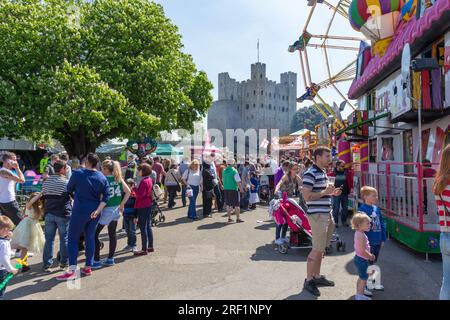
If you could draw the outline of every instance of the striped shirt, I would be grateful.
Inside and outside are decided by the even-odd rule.
[[[439,214],[439,222],[441,230],[441,232],[450,232],[450,184],[448,184],[441,195],[442,196],[435,196],[437,202]]]
[[[304,173],[303,182],[303,187],[306,188],[311,189],[313,193],[317,193],[322,191],[326,189],[328,185],[329,181],[328,177],[325,171],[321,169],[318,166],[314,165]],[[308,214],[327,214],[331,213],[332,209],[332,199],[331,195],[321,197],[319,200],[307,201],[306,203],[308,207]]]
[[[66,192],[67,192],[67,187],[68,181],[66,177],[65,176],[57,175],[50,175],[48,179],[45,180],[42,187],[42,191],[43,195],[55,195],[59,196]]]
[[[68,181],[65,176],[57,175],[50,175],[48,179],[44,181],[42,188],[42,193],[45,200],[44,206],[44,210],[45,214],[51,213],[56,216],[66,218],[70,217],[72,212],[72,208],[71,199],[67,191],[67,187]]]

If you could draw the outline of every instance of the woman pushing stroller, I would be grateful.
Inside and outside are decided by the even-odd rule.
[[[281,194],[286,193],[288,198],[293,198],[297,196],[301,196],[301,190],[302,180],[299,175],[300,171],[299,165],[295,163],[289,163],[288,169],[286,173],[282,178],[277,185],[275,189],[275,195],[279,195],[279,198],[281,198]],[[280,245],[288,241],[286,237],[288,226],[286,219],[277,219],[276,222],[277,222],[276,231],[275,244]]]

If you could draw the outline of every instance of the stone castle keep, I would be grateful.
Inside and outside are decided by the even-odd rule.
[[[280,135],[286,135],[290,133],[291,122],[297,109],[296,105],[297,93],[297,74],[292,72],[282,73],[280,77],[280,84],[266,78],[266,65],[262,63],[251,64],[251,79],[241,82],[231,78],[228,73],[220,73],[218,77],[218,101],[215,101],[208,113],[208,129],[217,129],[221,131],[225,140],[226,134],[226,129],[240,129],[247,130],[253,128],[257,130],[262,129],[280,129]]]

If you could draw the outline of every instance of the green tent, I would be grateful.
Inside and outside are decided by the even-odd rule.
[[[180,150],[174,147],[170,144],[158,144],[157,148],[153,154],[160,156],[183,155],[183,152]]]

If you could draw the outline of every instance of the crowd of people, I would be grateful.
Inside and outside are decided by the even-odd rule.
[[[333,161],[331,150],[324,147],[318,147],[310,158],[282,158],[279,163],[270,158],[266,161],[245,159],[238,164],[236,159],[217,161],[215,154],[205,156],[202,161],[185,159],[178,163],[170,159],[144,157],[139,159],[131,155],[124,169],[119,162],[108,159],[102,162],[96,154],[89,154],[81,161],[68,161],[66,156],[53,155],[44,157],[40,164],[43,181],[41,192],[31,194],[23,214],[15,197],[16,184],[25,183],[24,168],[20,164],[15,154],[7,152],[2,155],[3,166],[0,170],[0,282],[9,274],[19,272],[11,265],[10,257],[19,256],[23,265],[21,272],[29,271],[27,258],[31,252],[38,254],[42,253],[44,271],[50,271],[55,262],[54,243],[57,232],[60,238],[58,259],[59,267],[63,272],[56,280],[70,280],[76,278],[79,250],[85,250],[86,264],[80,269],[81,273],[88,276],[92,274],[92,270],[115,265],[114,257],[117,245],[117,231],[119,220],[123,217],[122,229],[127,233],[127,245],[124,249],[136,256],[143,256],[155,251],[152,227],[152,211],[160,193],[169,210],[177,207],[178,193],[189,220],[198,220],[200,211],[204,218],[210,218],[214,212],[222,212],[229,223],[242,223],[241,212],[255,210],[260,200],[260,190],[263,176],[268,176],[268,181],[273,197],[285,196],[298,199],[305,209],[312,231],[312,248],[307,261],[307,275],[303,288],[315,296],[320,296],[319,286],[334,286],[334,282],[321,275],[322,260],[340,220],[342,227],[348,227],[348,197],[353,187],[352,175],[343,161]],[[355,252],[354,263],[359,273],[356,300],[368,300],[372,294],[366,286],[369,265],[377,261],[386,239],[386,229],[378,202],[378,190],[364,185],[360,191],[363,203],[351,219],[351,225],[355,232],[354,246]],[[441,166],[436,175],[434,191],[440,212],[442,230],[441,243],[444,266],[444,278],[441,295],[441,299],[449,299],[450,286],[449,273],[450,255],[449,251],[450,203],[450,146],[443,151]],[[288,227],[285,221],[276,227],[275,243],[280,244],[286,241]],[[108,235],[108,254],[106,259],[100,260],[102,245],[99,236],[106,227]],[[140,228],[141,246],[138,250],[136,230]],[[197,200],[201,192],[202,210],[197,209]],[[43,230],[40,223],[43,218],[45,222]],[[1,298],[5,288],[0,291]]]

